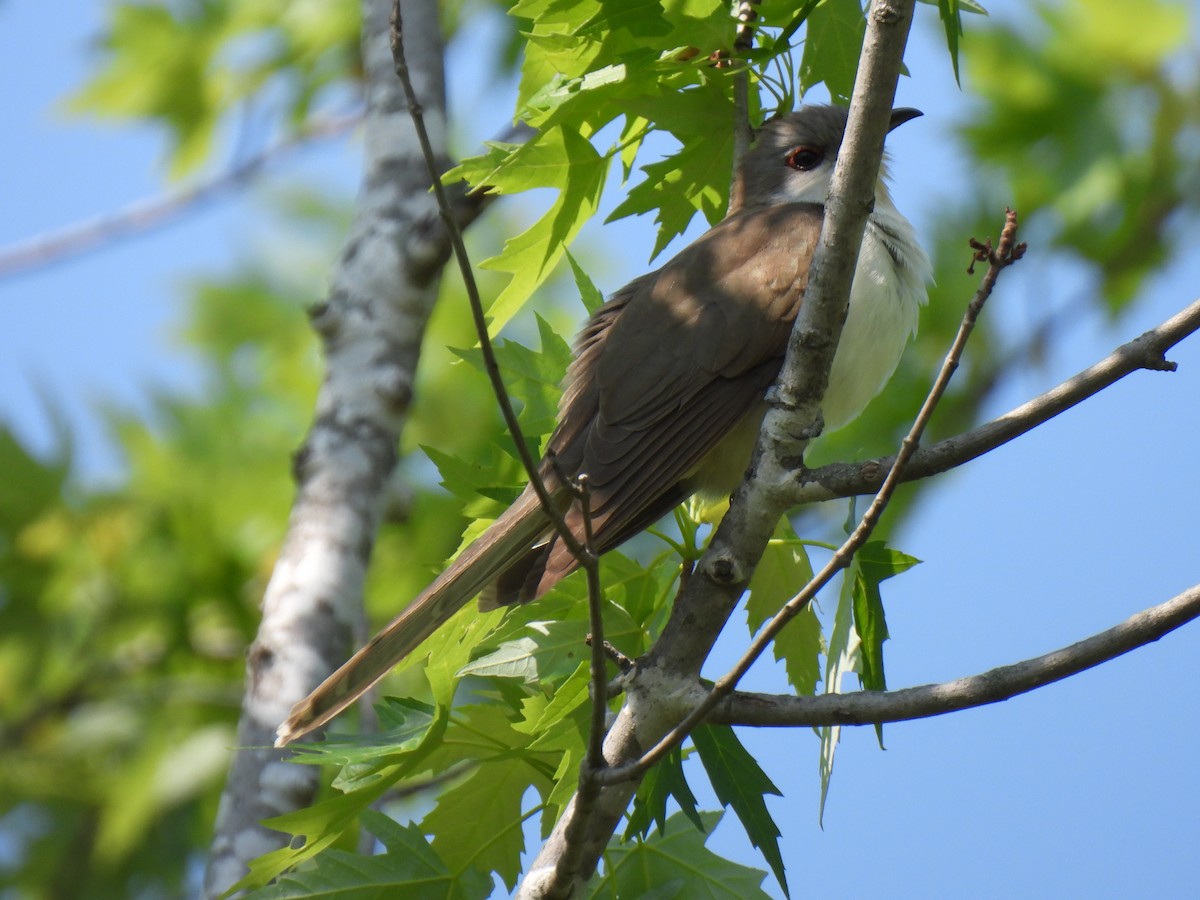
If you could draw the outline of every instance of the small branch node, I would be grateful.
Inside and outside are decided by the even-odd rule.
[[[611,661],[624,673],[631,671],[634,666],[634,661],[619,650],[607,640],[602,640],[601,645],[602,650],[605,656]],[[593,646],[593,636],[590,632],[585,638],[585,642],[588,647]]]
[[[376,379],[375,388],[377,393],[393,411],[403,411],[410,405],[413,395],[412,381],[406,372],[398,366],[389,366]]]
[[[1142,367],[1150,371],[1175,372],[1178,368],[1178,364],[1174,361],[1166,359],[1163,354],[1155,352],[1150,352]]]
[[[982,242],[974,238],[969,239],[968,244],[974,252],[967,273],[973,275],[975,263],[984,262],[997,269],[1010,265],[1023,257],[1027,249],[1027,243],[1014,244],[1018,224],[1017,214],[1012,208],[1006,208],[1005,221],[997,247],[994,250],[990,237]]]
[[[989,262],[993,254],[991,239],[989,238],[982,242],[973,237],[968,240],[969,247],[974,251],[967,269],[967,274],[974,275],[976,263]]]
[[[707,574],[716,584],[731,585],[739,583],[745,579],[741,567],[735,560],[728,556],[718,556],[712,560]]]
[[[306,312],[312,327],[323,340],[329,341],[340,331],[341,316],[329,302],[318,302],[307,307]]]

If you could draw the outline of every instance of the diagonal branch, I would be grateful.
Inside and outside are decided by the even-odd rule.
[[[250,184],[280,157],[302,148],[314,140],[340,136],[363,123],[366,114],[358,112],[309,121],[293,134],[205,180],[175,191],[133,202],[119,209],[0,247],[0,279],[11,278],[102,249],[116,242],[167,225],[202,205]],[[467,228],[498,196],[484,191],[469,191],[457,186],[452,191],[451,202],[459,228]],[[494,140],[509,142],[528,139],[528,126],[517,122]]]
[[[732,725],[763,726],[807,726],[880,724],[935,716],[1003,701],[1077,674],[1153,642],[1200,617],[1200,584],[1161,604],[1138,613],[1118,625],[1076,643],[1041,656],[949,682],[884,692],[861,692],[802,697],[738,692],[718,704],[707,721]]]
[[[1162,324],[1117,348],[1107,357],[1043,394],[985,424],[917,451],[905,470],[902,480],[913,481],[941,473],[970,461],[1024,434],[1101,391],[1137,370],[1174,371],[1176,365],[1164,358],[1167,351],[1200,329],[1200,303],[1198,299]],[[871,493],[878,490],[895,457],[890,456],[854,463],[835,463],[801,473],[790,494],[790,501],[795,505]]]

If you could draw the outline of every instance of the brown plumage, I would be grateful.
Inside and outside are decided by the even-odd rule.
[[[822,219],[825,188],[845,122],[845,111],[827,107],[809,107],[767,127],[741,167],[730,214],[661,268],[629,283],[591,317],[581,332],[565,383],[558,422],[547,448],[556,461],[543,460],[540,471],[573,532],[582,536],[581,512],[560,484],[558,472],[588,475],[596,548],[605,552],[650,525],[695,491],[727,495],[743,477],[764,408],[763,396],[779,372],[793,322],[801,304]],[[578,566],[556,535],[530,488],[384,630],[294,709],[279,731],[280,746],[329,720],[365,691],[473,597],[484,591],[483,606],[521,602],[539,597]],[[799,167],[796,147],[816,153],[819,167]]]
[[[698,489],[732,490],[748,462],[750,446],[728,485],[704,485],[702,461],[752,410],[761,413],[760,401],[781,367],[786,344],[806,286],[808,269],[821,221],[821,207],[811,204],[792,204],[730,215],[660,269],[629,284],[593,317],[583,331],[567,379],[557,427],[547,446],[563,472],[588,474],[595,545],[602,553],[653,523]],[[520,602],[540,596],[578,565],[557,535],[519,560],[497,584],[496,603]],[[582,533],[581,513],[577,503],[565,515],[573,533]],[[555,470],[548,461],[542,463],[542,478],[556,485]],[[738,252],[747,245],[758,247],[753,255]]]

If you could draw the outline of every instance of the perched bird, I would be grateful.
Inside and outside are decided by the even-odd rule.
[[[557,422],[539,471],[568,526],[582,538],[582,511],[559,475],[587,474],[595,548],[603,553],[644,529],[694,493],[712,499],[730,495],[745,474],[766,406],[764,396],[780,371],[792,326],[804,297],[834,164],[848,119],[845,108],[810,105],[764,125],[736,172],[728,215],[662,267],[622,287],[583,327],[567,374]],[[537,599],[578,566],[529,486],[506,511],[378,635],[293,709],[277,733],[280,747],[323,724],[355,700],[477,594],[485,608]],[[915,327],[932,270],[909,222],[894,208],[881,171],[873,211],[867,221],[845,323],[821,409],[828,429],[838,428],[857,416],[890,378]],[[914,109],[895,109],[891,129],[921,114]]]

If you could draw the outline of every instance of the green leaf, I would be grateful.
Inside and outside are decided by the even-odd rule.
[[[750,596],[746,606],[749,630],[752,635],[813,577],[811,565],[803,545],[786,519],[782,519],[757,566],[750,584]],[[773,642],[775,659],[784,661],[790,685],[801,695],[813,693],[820,679],[820,655],[823,645],[820,622],[810,603],[787,624]]]
[[[537,187],[555,187],[559,193],[550,210],[522,234],[507,241],[501,253],[482,262],[479,267],[510,274],[510,281],[489,308],[490,334],[497,334],[549,275],[584,222],[595,213],[608,169],[609,157],[600,155],[591,144],[577,132],[554,126],[526,144],[517,146],[492,144],[484,156],[465,160],[445,176],[448,181],[465,178],[474,185],[486,185],[501,193],[511,193]]]
[[[623,839],[628,842],[632,836],[647,837],[652,825],[656,825],[660,835],[664,835],[667,823],[667,800],[673,797],[685,817],[702,833],[706,828],[696,805],[696,800],[686,780],[682,764],[682,752],[677,746],[646,774],[638,788]]]
[[[478,455],[471,460],[465,460],[431,446],[422,445],[422,449],[438,470],[442,486],[468,505],[463,511],[468,516],[493,519],[516,498],[520,491],[521,466],[507,453],[492,452]],[[507,485],[504,496],[508,501],[496,494],[502,485]],[[482,496],[488,498],[486,503],[480,502]]]
[[[810,12],[807,22],[805,42],[800,71],[802,91],[806,92],[818,83],[824,82],[834,103],[848,106],[852,90],[865,30],[865,20],[860,0],[826,0]]]
[[[589,315],[593,314],[604,304],[604,298],[601,292],[569,251],[566,251],[566,257],[571,268],[578,291],[582,302]]]
[[[587,625],[581,621],[537,621],[526,623],[525,629],[533,634],[500,645],[497,650],[471,662],[460,670],[461,675],[519,678],[530,684],[560,680],[573,673],[590,652],[585,644]]]
[[[958,0],[938,0],[939,15],[943,22],[947,43],[947,47],[950,54],[955,79],[957,84],[961,85],[959,65],[959,40],[963,32],[960,9]]]
[[[170,136],[170,173],[176,176],[188,173],[204,162],[211,154],[219,128],[253,102],[259,116],[272,111],[279,125],[291,130],[308,117],[313,99],[332,83],[350,83],[358,63],[359,16],[357,4],[295,4],[280,0],[234,3],[200,2],[165,4],[125,2],[113,3],[102,45],[102,67],[92,80],[69,100],[68,109],[116,118],[148,120],[164,127]]]
[[[263,885],[329,848],[359,821],[359,817],[389,789],[400,780],[421,770],[430,756],[440,751],[447,726],[447,715],[443,707],[430,712],[430,707],[416,702],[389,699],[380,704],[381,722],[388,730],[380,735],[334,738],[327,744],[299,745],[300,762],[341,762],[345,765],[334,784],[346,792],[305,808],[263,821],[266,826],[304,839],[263,855],[249,864],[249,873],[234,889],[243,889]]]
[[[651,634],[657,634],[665,620],[679,573],[678,557],[671,551],[660,554],[648,562],[635,560],[618,551],[610,551],[601,558],[601,578],[607,600],[622,610],[625,616],[615,621],[622,623],[628,620],[631,627],[627,639],[615,631],[612,617],[606,612],[606,637],[631,657],[638,656],[648,648]]]
[[[691,735],[718,799],[723,805],[733,807],[752,844],[760,850],[770,866],[786,896],[788,891],[783,862],[778,846],[779,830],[770,815],[764,799],[766,794],[782,795],[737,738],[730,726],[700,726]]]
[[[687,825],[682,815],[678,813],[670,818],[665,829],[643,841],[609,847],[605,855],[605,873],[588,884],[589,896],[606,900],[624,900],[630,898],[686,898],[690,900],[768,900],[768,895],[760,888],[765,872],[736,864],[715,854],[704,846],[706,837],[717,825],[722,817],[717,813],[700,813],[704,828],[703,832]]]
[[[520,405],[519,421],[525,438],[536,441],[550,433],[555,426],[562,381],[572,357],[570,344],[552,328],[539,314],[536,318],[540,340],[540,349],[535,351],[515,341],[497,341],[494,348],[496,359],[512,398]],[[485,367],[481,351],[477,348],[451,350],[483,372]]]
[[[986,16],[988,15],[988,10],[975,0],[955,0],[958,10],[962,12]],[[944,0],[918,0],[928,5],[940,5]]]
[[[581,573],[568,577],[535,604],[528,604],[510,609],[501,628],[497,630],[494,639],[497,643],[533,636],[540,645],[538,650],[543,656],[538,662],[542,680],[549,678],[560,679],[570,674],[576,665],[568,656],[577,661],[590,655],[584,641],[590,629],[587,610],[586,581]],[[614,554],[608,553],[602,559],[602,578],[606,595],[602,611],[605,624],[605,638],[629,656],[636,656],[645,651],[646,641],[644,629],[631,620],[630,614],[613,600],[627,598],[626,588],[630,585],[609,578],[607,564]],[[645,584],[644,573],[638,571],[633,579],[635,585]],[[528,629],[532,623],[535,627],[532,635]],[[630,569],[637,565],[626,560]]]
[[[356,825],[361,815],[390,787],[390,783],[380,779],[372,787],[350,794],[335,796],[306,808],[266,820],[262,823],[270,828],[304,838],[298,845],[286,846],[265,854],[250,862],[248,874],[229,890],[235,892],[265,885],[278,878],[285,872],[329,849],[344,833]]]
[[[663,7],[660,0],[599,0],[599,9],[579,27],[578,33],[598,36],[602,39],[608,33],[622,28],[632,36],[643,37],[664,36],[670,32],[671,26],[663,14]]]
[[[428,748],[440,735],[445,726],[447,715],[445,711],[409,698],[386,698],[375,706],[380,720],[380,731],[372,734],[341,735],[332,733],[319,743],[292,745],[295,753],[291,761],[300,764],[335,765],[344,767],[332,785],[346,794],[367,787],[378,778],[387,777],[392,767],[410,762],[415,751]]]
[[[452,872],[460,875],[473,868],[499,874],[511,891],[514,887],[521,870],[520,856],[524,848],[522,799],[531,785],[549,788],[549,781],[540,770],[532,766],[521,755],[484,762],[464,780],[442,794],[433,810],[422,819],[422,830],[433,835],[432,845]]]
[[[472,603],[458,612],[426,641],[418,652],[410,655],[401,666],[423,665],[421,670],[429,684],[435,702],[450,707],[460,680],[459,672],[475,654],[479,645],[489,637],[503,618],[504,610],[483,612]]]
[[[859,552],[853,582],[855,627],[862,640],[860,678],[865,690],[887,690],[883,662],[882,644],[889,638],[879,586],[881,582],[918,564],[919,560],[890,548],[883,541],[866,543]]]
[[[0,471],[5,474],[0,480],[0,527],[2,533],[15,534],[56,502],[66,483],[69,466],[68,443],[66,439],[62,440],[61,460],[43,462],[27,450],[9,429],[0,424]]]
[[[71,99],[68,107],[75,112],[87,111],[115,117],[142,117],[161,120],[170,130],[175,143],[171,168],[176,176],[192,170],[207,156],[220,112],[220,81],[209,76],[209,68],[219,47],[220,13],[213,7],[204,15],[176,19],[176,13],[166,6],[123,3],[114,8],[106,41],[107,67]],[[146,72],[154,72],[156,77],[146,78]]]
[[[689,142],[675,155],[668,159],[643,166],[644,180],[630,190],[625,200],[616,207],[605,222],[611,222],[627,216],[656,210],[654,222],[660,226],[650,259],[657,257],[669,242],[687,228],[696,212],[701,212],[711,224],[719,221],[725,214],[732,161],[732,128],[710,131],[709,139]]]
[[[362,815],[363,824],[386,846],[383,854],[364,856],[336,849],[329,850],[319,856],[312,867],[303,871],[282,876],[277,883],[245,895],[256,900],[299,900],[303,898],[336,896],[340,900],[367,900],[385,895],[424,900],[482,900],[491,894],[492,880],[473,868],[453,874],[414,823],[403,827],[375,810],[367,810]]]
[[[590,692],[590,660],[582,660],[574,672],[555,689],[551,698],[547,700],[541,693],[531,697],[522,707],[523,720],[512,725],[516,731],[531,735],[534,739],[531,747],[537,749],[563,749],[562,745],[558,744],[547,738],[552,732],[555,726],[573,716],[578,709],[589,702]]]

